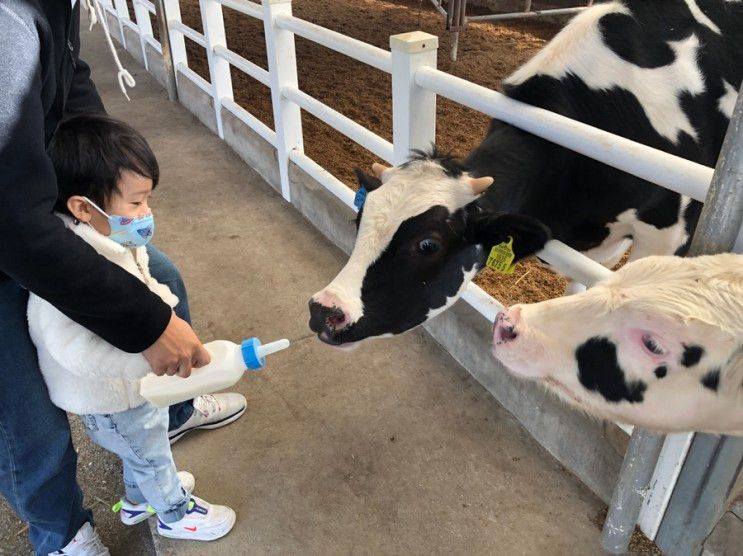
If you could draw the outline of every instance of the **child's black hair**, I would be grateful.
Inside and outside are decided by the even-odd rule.
[[[104,114],[84,114],[65,120],[58,127],[48,149],[56,174],[58,186],[58,196],[54,211],[70,215],[67,205],[68,198],[77,195],[87,197],[104,210],[112,196],[118,192],[117,185],[123,171],[128,170],[152,180],[154,189],[159,179],[159,167],[155,156],[144,137],[129,125]]]

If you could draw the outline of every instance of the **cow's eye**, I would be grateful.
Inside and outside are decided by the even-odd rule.
[[[428,238],[419,242],[418,248],[421,253],[425,255],[429,255],[438,252],[440,248],[440,243],[436,240]]]
[[[665,353],[664,349],[661,346],[651,335],[645,334],[642,338],[642,342],[647,350],[656,355],[664,355]]]

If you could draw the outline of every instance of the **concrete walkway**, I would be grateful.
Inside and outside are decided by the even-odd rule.
[[[203,341],[258,335],[266,341],[282,337],[293,339],[293,348],[273,357],[265,371],[249,375],[235,388],[248,397],[249,410],[239,422],[218,431],[193,433],[174,447],[177,464],[197,476],[196,493],[207,500],[232,506],[239,516],[234,530],[224,539],[207,545],[154,538],[157,553],[187,555],[219,554],[316,553],[598,554],[600,531],[592,521],[602,504],[538,445],[506,411],[426,334],[419,332],[363,346],[351,354],[335,351],[308,335],[306,299],[338,272],[345,258],[237,156],[182,107],[168,102],[164,90],[120,48],[120,57],[138,81],[128,104],[115,85],[115,70],[99,29],[84,34],[84,52],[109,112],[138,128],[149,140],[161,163],[161,180],[153,200],[158,226],[155,243],[175,259],[189,287],[196,331]]]

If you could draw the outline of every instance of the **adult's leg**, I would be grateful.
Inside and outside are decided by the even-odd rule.
[[[180,303],[173,309],[177,316],[191,324],[191,318],[186,287],[181,275],[177,268],[170,258],[154,246],[148,243],[147,248],[149,259],[150,272],[154,279],[168,286],[171,291],[178,297]],[[194,413],[193,399],[170,406],[169,411],[169,430],[179,429]]]
[[[83,508],[83,496],[76,479],[76,454],[72,444],[69,424],[66,413],[52,404],[40,371],[35,348],[28,333],[26,316],[28,293],[9,278],[0,281],[0,492],[21,518],[29,524],[29,535],[37,554],[46,555],[63,547],[70,541],[85,522],[92,522],[92,514]]]

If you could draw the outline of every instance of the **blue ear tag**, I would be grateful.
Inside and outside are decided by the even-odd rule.
[[[355,195],[354,202],[355,207],[359,210],[364,206],[366,200],[367,192],[366,188],[362,186],[357,190]]]

